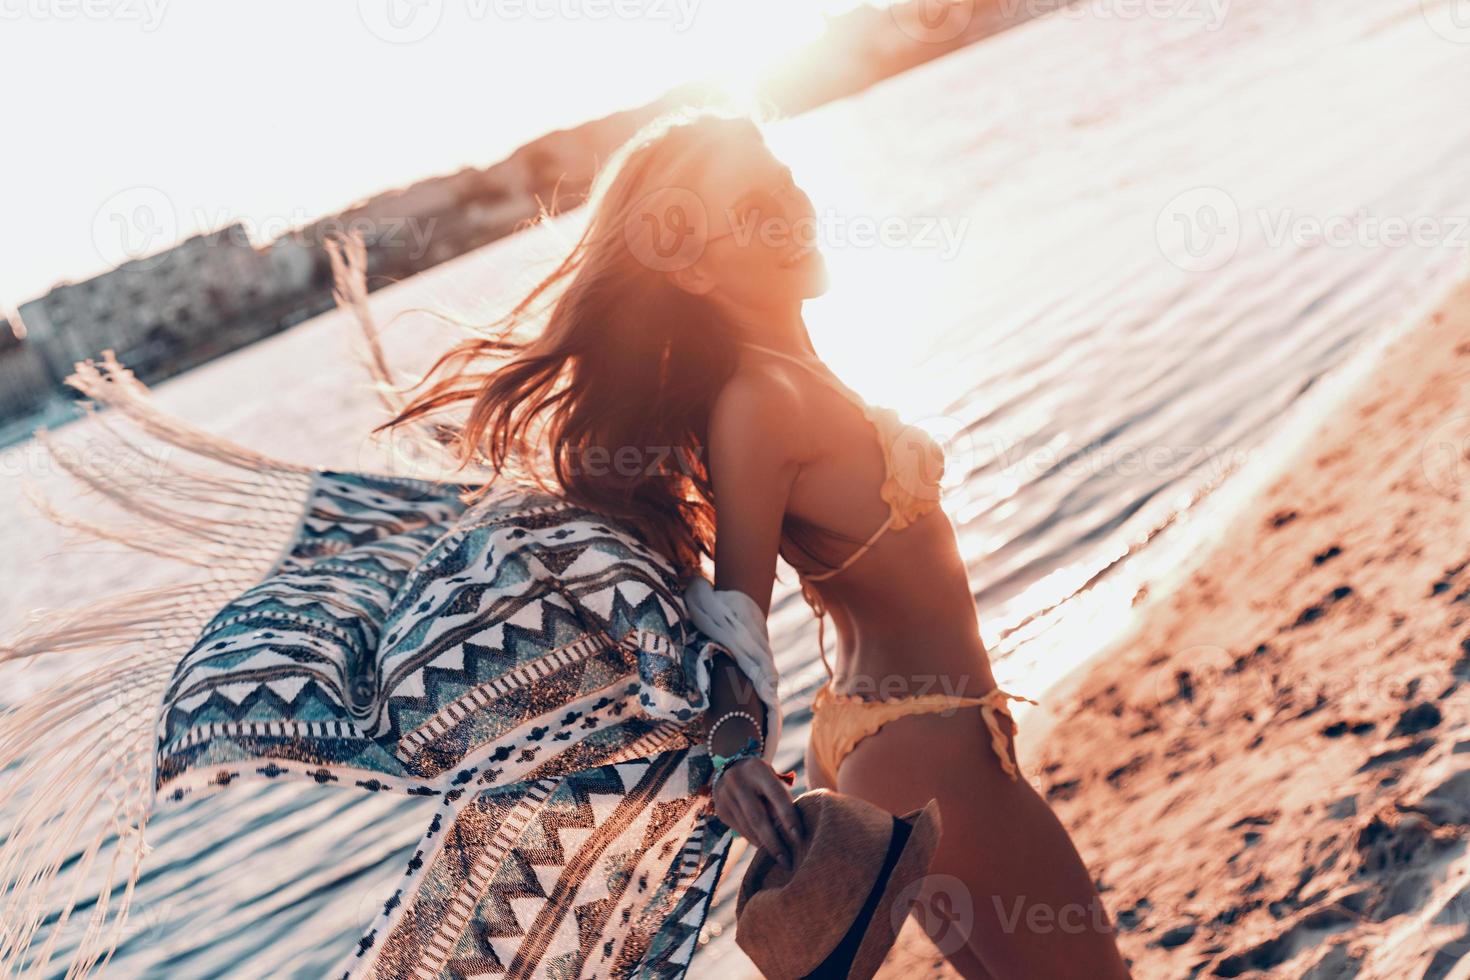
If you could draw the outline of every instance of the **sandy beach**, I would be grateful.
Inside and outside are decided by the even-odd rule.
[[[1175,591],[1140,600],[1138,622],[1129,635],[1047,694],[1047,712],[1033,714],[1020,735],[1023,766],[1066,823],[1094,874],[1137,977],[1470,978],[1470,857],[1465,848],[1470,802],[1470,283],[1390,346],[1381,362],[1260,496],[1236,516],[1198,567]],[[950,976],[912,921],[884,976]]]

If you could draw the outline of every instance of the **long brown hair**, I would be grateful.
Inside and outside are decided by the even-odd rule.
[[[714,549],[714,499],[705,456],[709,418],[715,397],[736,369],[736,334],[707,300],[681,289],[634,248],[628,231],[644,220],[651,196],[668,191],[687,195],[695,173],[732,140],[763,140],[753,118],[707,109],[668,115],[649,124],[616,151],[599,173],[588,196],[589,223],[565,258],[488,332],[457,344],[435,362],[414,388],[421,389],[382,430],[429,418],[469,401],[468,419],[453,428],[447,443],[461,466],[483,463],[498,477],[514,470],[576,503],[617,519],[673,562],[681,575],[689,576]],[[544,328],[530,339],[515,338],[538,320],[546,309]]]

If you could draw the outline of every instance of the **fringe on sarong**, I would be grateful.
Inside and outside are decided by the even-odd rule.
[[[53,522],[94,539],[117,543],[177,566],[180,572],[170,584],[100,599],[82,608],[33,613],[18,634],[0,642],[0,662],[10,671],[26,661],[67,659],[95,666],[73,671],[0,714],[0,812],[8,824],[0,855],[0,976],[44,975],[73,914],[87,917],[66,975],[81,978],[108,961],[122,935],[143,857],[149,849],[143,837],[153,799],[156,723],[161,696],[175,665],[218,608],[266,574],[290,541],[313,473],[307,468],[267,457],[174,419],[154,406],[145,387],[109,351],[99,363],[81,362],[67,382],[92,401],[83,444],[59,451],[46,433],[38,435],[58,467],[118,516],[109,523],[62,511],[34,491],[29,497]],[[44,923],[50,935],[38,948],[32,946]]]

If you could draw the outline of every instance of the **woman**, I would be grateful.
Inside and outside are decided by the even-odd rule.
[[[1014,725],[990,669],[955,532],[938,504],[935,447],[848,391],[817,358],[802,318],[802,303],[827,288],[823,259],[810,240],[813,207],[748,119],[702,113],[660,122],[633,138],[608,165],[594,190],[588,226],[569,256],[509,316],[502,334],[465,343],[440,359],[419,393],[389,425],[429,421],[443,409],[471,400],[470,417],[453,442],[461,458],[485,461],[498,472],[542,448],[545,479],[573,501],[622,520],[691,579],[710,557],[716,591],[744,596],[767,615],[778,554],[786,550],[816,611],[833,613],[838,639],[835,671],[817,698],[807,765],[810,784],[858,795],[898,815],[938,799],[944,832],[920,915],[941,951],[965,977],[1119,977],[1128,975],[1091,878],[1054,813],[1014,767]],[[723,821],[786,864],[794,858],[801,834],[789,789],[768,762],[769,709],[734,662],[721,655],[712,674],[709,745],[719,767],[712,800]],[[546,329],[527,342],[510,338],[546,303]],[[509,352],[513,358],[489,374],[470,371],[485,354]]]

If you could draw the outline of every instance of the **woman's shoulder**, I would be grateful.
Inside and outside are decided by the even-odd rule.
[[[794,452],[800,444],[801,426],[805,415],[802,391],[792,378],[778,366],[759,363],[743,363],[724,384],[715,398],[711,415],[710,432],[712,440],[748,434],[758,434],[775,445],[784,444]]]
[[[715,407],[717,412],[722,410],[743,415],[770,413],[799,408],[801,401],[801,388],[784,365],[745,359],[725,382],[716,396]]]

